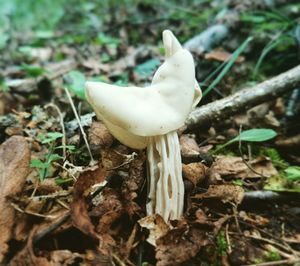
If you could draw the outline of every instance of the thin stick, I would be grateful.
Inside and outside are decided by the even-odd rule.
[[[91,159],[90,165],[94,165],[96,163],[92,155],[89,144],[87,140],[87,138],[80,121],[80,119],[76,110],[74,103],[70,94],[67,88],[65,86],[64,89],[65,91],[71,106],[74,114],[76,118],[78,124],[87,148],[88,150],[89,155]]]
[[[232,95],[197,108],[192,112],[186,122],[187,127],[190,129],[197,127],[205,126],[231,117],[233,115],[245,111],[252,107],[267,101],[274,99],[287,92],[292,90],[300,84],[300,65],[279,75],[250,88],[246,88],[239,91]]]
[[[282,260],[266,262],[257,264],[242,265],[245,266],[268,266],[285,265],[289,265],[294,264],[300,262],[300,259],[285,259],[287,260]]]

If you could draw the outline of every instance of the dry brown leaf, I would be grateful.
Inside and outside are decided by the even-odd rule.
[[[12,196],[22,191],[23,186],[25,182],[26,177],[29,172],[30,151],[28,145],[24,137],[18,136],[13,136],[3,143],[0,147],[0,185],[1,189],[0,194],[0,214],[1,212],[0,221],[0,262],[2,261],[6,252],[8,248],[7,243],[10,239],[12,235],[12,229],[14,225],[15,217],[15,210],[11,207],[10,203],[7,199],[8,196]]]
[[[138,157],[133,160],[130,166],[129,173],[128,177],[125,177],[122,186],[122,193],[124,198],[130,201],[135,199],[137,197],[137,193],[141,188],[144,182],[145,182],[144,171],[144,165],[146,158],[146,157],[145,153],[140,153]]]
[[[112,144],[114,140],[114,138],[112,135],[103,123],[99,122],[92,122],[91,126],[88,131],[88,135],[89,143],[93,149],[93,146],[97,147],[101,147],[105,146],[106,147],[110,147]]]
[[[190,181],[195,187],[197,184],[202,182],[205,178],[206,166],[200,162],[195,162],[197,163],[183,164],[182,167],[183,177]]]
[[[33,237],[34,237],[41,226],[37,225],[32,231],[31,231],[26,245],[21,251],[17,253],[7,265],[12,266],[29,266],[33,265],[38,266],[52,266],[48,260],[46,258],[42,257],[38,257],[34,254],[33,245]]]
[[[127,155],[120,152],[117,149],[113,148],[115,149],[101,149],[101,153],[102,163],[103,167],[107,170],[117,169],[124,166],[128,168],[128,164],[126,164],[126,160],[128,160],[128,159]]]
[[[94,171],[83,172],[75,183],[74,188],[73,197],[74,197],[73,201],[71,205],[71,214],[73,225],[86,234],[94,238],[98,238],[98,236],[88,214],[88,205],[85,199],[88,197],[92,185],[104,182],[106,175],[106,171],[101,167],[100,167]]]
[[[205,54],[204,58],[208,60],[212,60],[217,61],[224,62],[230,59],[232,55],[231,53],[221,50],[214,50],[210,52]],[[244,62],[245,58],[243,56],[239,56],[236,60],[237,63],[240,63]]]
[[[178,228],[173,229],[169,231],[163,236],[156,241],[157,246],[156,248],[156,252],[157,266],[174,266],[179,265],[184,262],[193,257],[199,252],[201,248],[211,243],[211,239],[207,230],[203,230],[199,228],[195,227],[191,227],[186,224]]]
[[[101,193],[100,199],[97,206],[93,208],[93,209],[90,213],[90,215],[95,217],[99,217],[99,222],[97,228],[97,232],[101,233],[106,232],[107,232],[112,224],[113,223],[125,212],[124,207],[120,199],[118,192],[114,189],[108,188],[104,188],[102,192]]]
[[[147,216],[139,220],[138,222],[142,228],[145,228],[149,230],[149,235],[147,239],[147,240],[151,245],[156,246],[156,240],[163,236],[168,232],[170,228],[168,224],[167,225],[161,216],[156,214],[157,215],[153,215]]]
[[[256,171],[254,173],[243,161],[242,157],[226,156],[221,155],[216,157],[215,161],[212,166],[208,169],[208,173],[209,177],[213,180],[215,179],[219,180],[223,178],[256,178],[261,177],[261,175],[269,177],[273,176],[278,174],[278,172],[273,165],[270,159],[266,158],[268,157],[261,156],[247,163]],[[260,175],[256,173],[262,174]]]
[[[220,199],[223,203],[227,203],[230,202],[236,204],[240,204],[243,199],[244,195],[244,191],[242,187],[234,185],[228,184],[226,185],[211,185],[205,193],[195,195],[194,198],[200,199],[211,198],[215,198]]]

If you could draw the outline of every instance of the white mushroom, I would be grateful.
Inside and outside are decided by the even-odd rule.
[[[179,219],[183,212],[184,196],[184,187],[182,177],[182,169],[180,147],[176,130],[183,126],[186,118],[201,98],[201,91],[195,78],[195,70],[192,55],[187,50],[183,49],[178,41],[171,31],[166,30],[162,33],[166,56],[166,60],[158,69],[153,78],[151,86],[143,88],[139,87],[123,87],[97,82],[86,82],[86,93],[88,101],[94,109],[98,118],[102,120],[114,136],[122,143],[132,148],[139,149],[147,148],[149,185],[148,203],[146,207],[148,215],[155,214],[160,214],[166,221]]]

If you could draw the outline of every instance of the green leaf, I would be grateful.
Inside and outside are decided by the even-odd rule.
[[[42,75],[46,72],[44,68],[37,66],[24,64],[19,68],[22,70],[26,72],[27,74],[28,75],[32,77],[37,77]]]
[[[295,181],[300,180],[300,167],[298,166],[291,166],[284,170],[284,171],[286,174],[287,179],[293,181]]]
[[[97,37],[97,40],[99,44],[104,45],[109,45],[114,46],[116,47],[120,42],[121,44],[121,40],[117,38],[112,37],[103,33],[99,33]]]
[[[160,60],[156,59],[151,59],[135,67],[134,70],[140,77],[145,79],[151,75],[160,63]]]
[[[41,134],[37,137],[41,140],[42,144],[44,144],[52,142],[58,139],[58,138],[62,138],[63,136],[63,134],[59,132],[49,132],[45,135],[47,136]]]
[[[233,142],[243,141],[254,142],[261,142],[269,140],[277,136],[277,134],[274,130],[270,129],[251,129],[249,130],[248,130],[241,132],[242,133],[234,138],[235,139],[230,140],[231,144]]]
[[[58,177],[54,179],[56,180],[55,181],[57,185],[59,185],[71,182],[73,181],[73,178],[63,179],[59,177]]]
[[[42,160],[36,159],[31,159],[30,163],[30,167],[35,168],[45,169],[49,167],[49,163],[47,161],[46,163],[41,161]]]
[[[244,131],[242,133],[224,144],[219,146],[217,149],[212,152],[212,154],[214,154],[218,152],[222,149],[235,142],[243,141],[252,142],[261,142],[269,140],[277,136],[277,134],[274,130],[270,129],[252,129]]]
[[[78,71],[71,71],[64,77],[67,84],[67,87],[77,96],[81,99],[84,100],[86,99],[85,94],[85,82],[86,80],[84,74]]]
[[[50,163],[54,161],[63,159],[63,157],[57,154],[51,154],[48,158],[47,162],[48,161]]]

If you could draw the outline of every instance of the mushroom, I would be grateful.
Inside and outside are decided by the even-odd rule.
[[[157,214],[161,215],[166,222],[180,218],[183,212],[184,198],[184,186],[182,178],[182,169],[180,149],[177,130],[184,125],[185,120],[191,111],[201,99],[201,91],[195,78],[195,68],[191,53],[183,48],[170,30],[164,30],[163,35],[163,41],[166,57],[165,61],[158,69],[154,75],[151,85],[144,88],[132,86],[128,87],[122,87],[99,82],[85,82],[87,100],[95,111],[98,118],[103,121],[114,136],[123,144],[135,149],[142,149],[147,148],[148,166],[148,182],[149,189],[146,209],[148,215]]]

